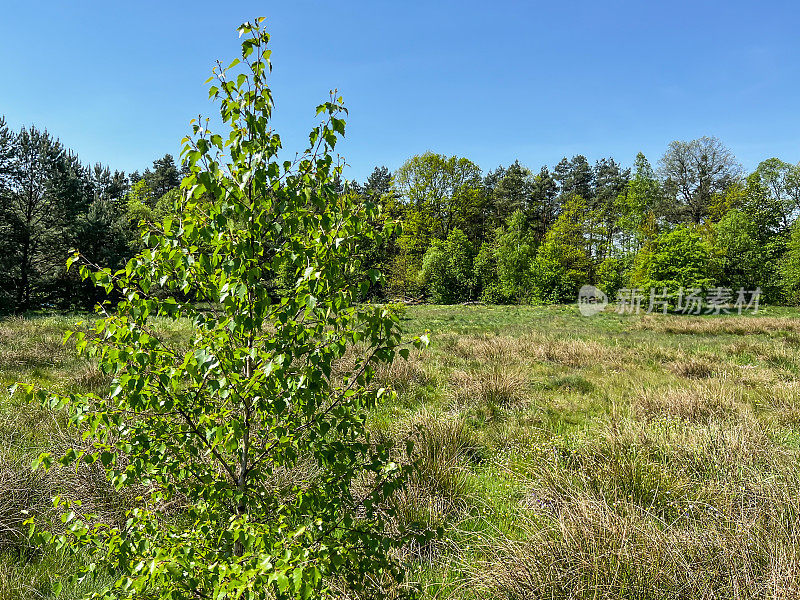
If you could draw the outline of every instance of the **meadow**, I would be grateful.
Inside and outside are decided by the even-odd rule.
[[[797,598],[800,592],[800,310],[766,307],[756,316],[618,315],[610,310],[587,319],[573,305],[559,306],[410,306],[403,319],[408,334],[431,331],[431,347],[380,371],[380,381],[398,391],[396,401],[382,405],[370,415],[370,428],[376,440],[402,440],[411,436],[420,468],[396,500],[398,519],[443,531],[442,537],[426,545],[405,548],[410,577],[419,583],[426,598],[639,598]],[[0,320],[0,580],[0,600],[49,597],[52,572],[61,559],[28,546],[22,509],[49,517],[50,496],[63,492],[110,519],[120,517],[128,499],[108,487],[100,469],[31,471],[30,464],[41,451],[65,448],[76,442],[60,415],[8,396],[4,388],[19,380],[62,390],[100,390],[108,383],[101,372],[61,342],[65,331],[79,326],[80,316],[38,315]],[[186,325],[158,321],[158,327],[178,344],[189,337]],[[78,597],[85,589],[66,589],[63,598]]]

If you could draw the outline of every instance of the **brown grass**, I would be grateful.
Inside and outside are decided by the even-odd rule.
[[[475,360],[482,363],[499,362],[506,363],[518,361],[523,358],[517,338],[509,336],[485,334],[485,335],[460,336],[451,341],[452,351],[461,358],[467,360]]]
[[[761,334],[782,331],[800,333],[800,319],[787,317],[759,317],[737,316],[733,318],[701,318],[689,316],[657,316],[646,315],[634,324],[634,328],[664,333],[714,335],[729,334],[738,335]]]
[[[759,390],[756,394],[757,401],[760,408],[765,409],[772,422],[783,425],[792,425],[800,423],[800,381],[778,381]]]
[[[531,490],[522,501],[524,513],[514,534],[478,535],[482,559],[464,565],[471,575],[471,588],[478,598],[530,599],[535,598],[703,598],[797,598],[800,593],[800,479],[796,467],[797,454],[775,444],[763,425],[749,415],[736,422],[711,420],[705,425],[658,429],[625,421],[610,424],[604,436],[591,444],[572,450],[560,449],[544,452],[528,475]]]
[[[376,380],[382,385],[390,387],[396,391],[401,392],[409,391],[416,387],[423,387],[432,383],[435,379],[426,368],[424,359],[419,352],[411,352],[406,360],[400,357],[389,365],[383,364],[379,365],[376,371]]]
[[[524,541],[511,539],[493,540],[485,545],[486,558],[471,570],[478,597],[527,600],[537,598],[649,598],[657,599],[796,598],[800,595],[800,531],[786,528],[784,518],[797,519],[796,511],[790,509],[755,522],[737,525],[725,519],[706,519],[700,524],[659,526],[634,506],[626,506],[623,512],[601,499],[585,498],[567,505],[542,528],[541,523],[523,525]]]
[[[111,383],[112,377],[102,372],[95,361],[85,361],[74,369],[71,375],[71,383],[78,389],[82,391],[90,391],[99,393],[105,391],[109,384]]]
[[[393,511],[391,518],[395,529],[410,528],[420,531],[433,531],[458,519],[469,508],[474,491],[468,470],[469,463],[481,460],[481,448],[474,436],[463,420],[434,415],[422,410],[401,427],[389,434],[398,440],[412,439],[414,445],[412,455],[400,458],[404,462],[414,464],[414,470],[404,486],[395,493],[390,500]],[[423,548],[412,544],[406,548],[406,552],[417,559],[430,556],[438,551],[440,544],[435,541]]]
[[[22,522],[28,517],[21,511],[28,510],[42,510],[49,505],[57,487],[54,473],[32,472],[28,461],[4,456],[0,458],[0,487],[3,491],[0,501],[0,550],[25,546],[26,539]]]
[[[712,379],[705,382],[687,383],[662,389],[642,388],[635,391],[632,395],[631,404],[634,413],[639,419],[650,420],[668,416],[690,421],[701,422],[713,417],[721,418],[735,413],[742,402],[741,395],[732,384],[723,379]]]
[[[517,367],[511,366],[504,367],[496,364],[486,369],[471,371],[455,371],[450,378],[450,384],[453,403],[457,407],[481,405],[508,408],[523,405],[528,396],[527,391],[528,379],[524,371]]]
[[[791,368],[797,364],[798,356],[797,348],[784,342],[786,338],[780,338],[776,340],[754,341],[744,340],[740,340],[728,345],[724,348],[725,352],[735,356],[750,356],[766,364],[767,366],[779,368]]]
[[[700,358],[694,357],[688,359],[675,361],[668,363],[667,368],[675,374],[682,377],[691,378],[705,378],[710,377],[717,371],[717,366],[710,361]]]
[[[533,361],[548,362],[573,367],[582,367],[602,362],[612,365],[621,365],[625,359],[624,352],[619,348],[609,346],[593,340],[573,338],[562,338],[539,334],[527,334],[519,337],[498,335],[462,336],[454,340],[452,348],[454,353],[461,358],[482,363],[496,362],[506,365],[516,363],[529,363]]]

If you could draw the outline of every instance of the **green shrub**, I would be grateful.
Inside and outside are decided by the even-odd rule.
[[[710,244],[695,228],[687,226],[679,226],[669,231],[662,233],[645,245],[637,255],[632,276],[632,285],[644,290],[654,288],[660,291],[664,286],[671,292],[676,292],[681,286],[685,290],[693,288],[705,290],[714,286],[717,281],[713,274]]]
[[[433,301],[442,304],[451,304],[471,299],[474,287],[473,268],[473,252],[471,244],[465,234],[457,229],[453,229],[445,240],[434,240],[423,257],[421,276]]]

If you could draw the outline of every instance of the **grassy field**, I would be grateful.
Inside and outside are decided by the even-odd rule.
[[[602,314],[584,319],[574,307],[410,306],[405,327],[410,332],[432,331],[432,348],[384,370],[380,377],[399,392],[397,403],[380,407],[370,418],[375,436],[397,439],[412,435],[422,467],[398,501],[401,518],[445,528],[444,538],[425,547],[407,549],[428,598],[800,598],[800,311],[766,308],[758,316],[694,317]],[[126,501],[107,488],[100,473],[30,473],[29,463],[40,451],[70,445],[61,417],[1,395],[0,410],[0,599],[47,597],[54,556],[41,556],[25,547],[20,510],[28,508],[46,512],[51,494],[63,488],[113,517]],[[63,315],[0,320],[0,385],[22,380],[65,389],[96,388],[104,384],[101,374],[61,344],[63,334],[77,319]],[[182,340],[188,333],[175,325],[169,334]],[[67,590],[64,597],[75,597],[81,590]]]

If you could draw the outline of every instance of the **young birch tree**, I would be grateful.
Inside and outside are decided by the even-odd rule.
[[[373,231],[375,206],[334,192],[342,168],[331,156],[345,125],[340,97],[317,107],[322,123],[310,132],[308,149],[291,162],[278,159],[282,140],[270,127],[273,103],[268,81],[270,62],[269,37],[258,21],[240,26],[242,58],[215,68],[209,95],[219,102],[227,136],[213,133],[196,121],[182,153],[190,166],[173,216],[165,219],[160,230],[145,237],[145,249],[118,272],[80,265],[82,275],[109,291],[116,289],[123,299],[97,321],[89,335],[77,334],[78,351],[94,356],[113,382],[107,394],[52,395],[27,389],[43,402],[67,410],[71,421],[92,443],[88,450],[71,450],[59,460],[63,465],[100,462],[114,487],[135,489],[139,495],[123,521],[110,524],[63,499],[65,533],[40,537],[78,554],[85,567],[71,577],[81,579],[103,573],[114,577],[114,583],[96,594],[96,598],[319,598],[337,585],[365,597],[386,595],[385,587],[402,578],[396,551],[406,532],[386,528],[389,495],[402,483],[407,469],[392,462],[387,448],[370,442],[365,412],[391,393],[374,383],[375,367],[410,351],[401,340],[398,317],[382,307],[354,303],[365,282],[357,280],[362,244],[391,234],[391,224]],[[188,349],[175,347],[155,328],[152,317],[191,322],[192,337]],[[273,297],[271,278],[289,271],[293,283],[284,297]],[[409,343],[418,347],[428,342],[424,336]],[[39,463],[46,467],[53,461],[44,454]]]

